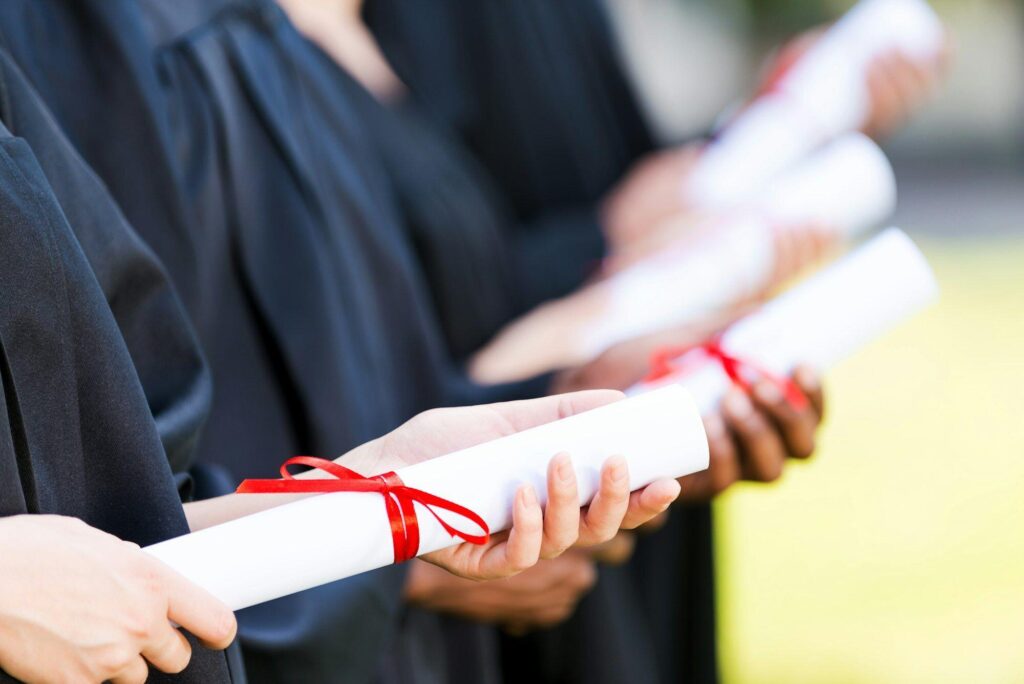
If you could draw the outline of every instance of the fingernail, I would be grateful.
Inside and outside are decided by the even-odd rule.
[[[574,472],[573,465],[570,458],[566,455],[563,454],[558,457],[560,460],[556,467],[556,475],[560,482],[564,484],[570,483],[574,477]]]
[[[609,473],[611,478],[614,483],[620,483],[628,478],[628,469],[625,460],[620,457],[614,457],[614,459],[611,463]]]
[[[798,379],[800,383],[806,390],[811,391],[817,390],[819,385],[817,374],[808,368],[800,368],[797,372]]]
[[[735,417],[740,419],[744,419],[750,416],[753,412],[753,406],[748,396],[743,392],[739,390],[732,390],[726,397],[724,401],[726,409]]]
[[[774,404],[782,401],[782,393],[776,384],[771,382],[762,382],[756,387],[755,391],[759,399],[763,402],[769,404]]]
[[[528,507],[532,507],[538,504],[538,501],[536,493],[532,485],[526,485],[522,490],[522,503]]]
[[[725,429],[723,422],[717,415],[713,415],[706,418],[704,422],[705,433],[709,441],[713,441],[718,438],[724,435]]]

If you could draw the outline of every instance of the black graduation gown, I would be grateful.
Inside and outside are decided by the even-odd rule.
[[[518,219],[514,238],[538,260],[547,256],[547,267],[520,283],[546,299],[566,295],[588,276],[605,251],[597,215],[598,201],[637,158],[654,146],[618,65],[603,14],[595,2],[530,0],[524,2],[443,0],[427,3],[410,0],[368,0],[365,10],[367,20],[397,72],[424,104],[447,125],[454,128],[496,180]]]
[[[444,404],[460,404],[535,396],[547,383],[546,377],[508,387],[480,388],[470,383],[446,349],[422,275],[396,211],[390,185],[350,98],[358,86],[295,30],[272,1],[177,2],[169,14],[167,4],[145,3],[171,108],[176,146],[183,151],[183,173],[189,200],[200,212],[204,232],[215,226],[233,246],[238,274],[288,376],[293,416],[302,417],[296,437],[270,451],[262,437],[241,461],[229,461],[223,449],[241,438],[226,420],[218,425],[216,404],[200,459],[225,466],[235,478],[248,471],[270,471],[284,452],[340,453],[391,428],[420,411]],[[438,617],[399,606],[401,571],[387,570],[256,608],[241,617],[251,679],[258,681],[361,681],[382,662],[382,676],[408,681],[444,681],[451,662],[441,646]],[[239,395],[227,403],[243,402],[249,394],[233,349],[220,358],[215,346],[234,335],[215,331],[208,344],[216,383]]]
[[[423,3],[412,0],[367,0],[366,17],[401,78],[442,123],[452,127],[498,183],[502,196],[518,215],[517,235],[529,234],[558,258],[572,260],[571,247],[562,241],[576,234],[561,217],[591,210],[635,161],[654,146],[617,59],[606,19],[597,0],[572,0],[567,2],[482,0],[468,3],[451,0]],[[655,645],[656,681],[717,681],[710,508],[695,507],[675,511],[670,526],[642,542],[630,570],[636,577],[631,588],[620,593],[638,596],[632,610],[618,609],[644,621],[611,636],[602,625],[614,617],[588,614],[586,609],[562,633],[507,644],[511,678],[544,674],[552,681],[580,681],[589,668],[615,682],[615,672],[626,671],[646,661],[641,641]],[[553,649],[552,643],[577,644],[577,666],[553,663],[542,674],[522,666],[538,660],[529,654]],[[553,296],[577,286],[582,269],[576,268],[576,280],[543,286]],[[641,667],[632,681],[644,681]]]
[[[423,115],[415,102],[405,99],[384,105],[367,91],[353,92],[352,101],[366,125],[392,184],[405,227],[425,276],[449,350],[458,360],[466,360],[521,311],[535,304],[516,285],[520,270],[529,267],[509,237],[509,226],[515,221],[492,187],[486,171],[461,147],[461,143]]]
[[[54,125],[51,115],[59,120],[66,111],[81,116],[91,107],[101,110],[112,125],[106,128],[86,124],[73,128],[62,128],[62,133],[85,133],[120,163],[124,160],[113,156],[124,150],[145,147],[136,131],[146,120],[133,116],[118,118],[118,110],[105,104],[117,99],[114,92],[90,90],[78,82],[79,73],[71,72],[53,58],[74,52],[54,50],[53,45],[66,45],[76,37],[72,32],[60,31],[62,23],[50,21],[55,5],[51,0],[12,0],[0,4],[0,43],[18,65],[18,78],[30,81],[36,96],[44,102],[48,115],[21,115],[17,121],[28,131],[14,131],[31,142],[58,194],[68,187],[98,185],[95,180],[81,181],[78,177],[106,176],[99,167],[83,172],[84,164],[66,164],[63,155],[74,154],[62,137],[59,145],[47,139]],[[136,355],[136,364],[174,471],[184,472],[191,461],[198,428],[208,412],[210,397],[210,377],[197,349],[193,334],[176,319],[168,319],[158,330],[148,322],[144,327],[122,318],[118,306],[121,299],[113,297],[113,288],[122,283],[102,283],[111,298],[111,304],[131,351],[138,344],[143,352]],[[150,203],[140,202],[143,193],[122,192],[118,196],[127,200],[136,216],[152,216],[154,220],[173,215],[177,205],[161,203],[157,197]],[[147,173],[138,173],[134,166],[118,164],[124,178],[147,184],[160,176],[161,166],[147,164]],[[101,35],[95,22],[83,27],[112,50],[124,49],[115,41],[132,34],[114,31]],[[81,221],[98,221],[96,203],[82,199],[73,206],[83,214]],[[173,373],[165,372],[169,356],[180,358]],[[125,83],[124,79],[98,79],[110,87]],[[99,6],[107,12],[124,3],[106,2]],[[40,73],[56,76],[53,80],[32,78]],[[150,345],[159,340],[160,354],[154,354]],[[25,105],[15,99],[11,106],[16,110]],[[84,149],[72,139],[74,148]],[[107,190],[99,187],[98,192],[105,195]],[[90,257],[104,258],[101,252]],[[84,4],[75,11],[85,12]],[[97,161],[109,161],[103,155]]]
[[[423,271],[449,350],[458,360],[465,360],[505,324],[523,310],[537,303],[516,286],[516,277],[530,264],[507,236],[512,217],[491,188],[485,171],[460,149],[460,143],[423,115],[411,100],[383,105],[366,90],[358,89],[350,98],[372,139],[395,190],[404,225]],[[499,633],[496,628],[450,617],[416,618],[439,624],[446,661],[443,678],[426,677],[413,669],[421,658],[404,658],[388,667],[383,679],[394,682],[427,681],[482,684],[503,682]]]
[[[505,237],[514,221],[491,190],[487,173],[462,151],[459,143],[421,113],[415,102],[407,99],[386,107],[366,93],[355,98],[393,180],[406,223],[426,272],[451,345],[460,356],[467,356],[513,316],[522,295],[514,286],[515,269],[508,266],[518,255]],[[503,677],[500,651],[493,646],[500,637],[496,629],[448,620],[445,625],[446,646],[453,652],[476,652],[476,669],[452,674],[448,682],[477,682],[482,671],[494,682],[530,680],[607,682],[634,681],[658,682],[654,654],[649,645],[655,641],[637,607],[639,599],[626,570],[602,568],[597,586],[581,605],[571,627],[549,631],[521,640],[508,640],[505,653],[514,667]],[[594,642],[602,643],[602,657],[585,659],[566,657]],[[602,619],[613,613],[616,620]]]
[[[0,50],[0,275],[0,475],[0,515],[35,513],[73,516],[117,536],[144,545],[186,533],[187,527],[168,453],[187,466],[187,450],[208,406],[209,382],[180,304],[151,253],[132,232],[96,177],[74,152],[8,56]],[[153,674],[149,681],[216,683],[231,681],[226,657],[195,645],[190,667],[177,678]],[[1,672],[0,681],[14,681]]]
[[[486,390],[470,384],[446,352],[414,260],[392,210],[389,187],[345,98],[351,82],[290,27],[274,4],[267,2],[122,3],[105,0],[80,5],[52,0],[48,3],[80,30],[84,15],[102,24],[101,35],[117,34],[116,50],[80,32],[64,43],[82,51],[65,53],[61,66],[95,91],[119,75],[139,91],[118,86],[118,97],[101,104],[81,92],[69,96],[53,84],[53,63],[37,71],[88,158],[103,159],[114,194],[161,192],[124,169],[155,167],[173,156],[170,176],[184,197],[185,222],[151,221],[142,209],[136,219],[145,238],[168,249],[164,256],[175,280],[195,279],[187,304],[209,358],[217,388],[212,414],[199,447],[203,467],[196,477],[204,494],[223,491],[245,475],[271,475],[282,458],[297,452],[334,455],[376,436],[419,411],[439,404],[474,403],[536,395],[547,380]],[[442,679],[446,661],[430,616],[400,610],[401,569],[369,574],[243,612],[240,633],[254,681],[363,681],[381,661]],[[130,59],[130,23],[110,28],[111,5],[124,5],[119,22],[141,7],[159,70],[159,81]],[[145,143],[111,152],[87,128],[109,129],[106,107],[128,127],[148,116],[150,123],[133,129]],[[398,641],[390,641],[399,618],[405,621]],[[52,16],[40,23],[51,30],[59,23]],[[171,203],[170,190],[160,200]]]

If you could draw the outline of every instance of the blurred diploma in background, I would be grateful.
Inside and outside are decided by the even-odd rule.
[[[813,467],[791,469],[777,489],[739,488],[719,502],[721,660],[726,683],[914,683],[961,682],[1010,683],[1024,681],[1024,322],[1024,4],[1010,0],[934,0],[933,4],[952,33],[956,58],[948,81],[935,101],[884,146],[896,169],[900,192],[894,223],[906,229],[929,258],[944,293],[938,305],[842,364],[829,375],[830,412]],[[843,0],[606,0],[623,50],[651,120],[665,141],[676,141],[707,131],[721,110],[749,90],[762,60],[781,39],[839,16],[853,3]]]

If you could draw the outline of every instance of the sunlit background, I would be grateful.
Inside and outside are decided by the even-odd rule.
[[[828,378],[831,406],[818,457],[811,465],[792,467],[779,486],[739,488],[719,504],[722,662],[727,683],[1024,683],[1024,163],[1024,5],[1008,0],[951,0],[933,3],[947,21],[957,50],[954,70],[938,100],[887,146],[900,181],[900,208],[894,220],[919,242],[934,266],[944,292],[939,305],[840,366]],[[839,15],[852,2],[817,0],[607,0],[633,73],[640,84],[650,117],[665,140],[679,140],[704,130],[720,111],[749,89],[761,58],[783,37]]]

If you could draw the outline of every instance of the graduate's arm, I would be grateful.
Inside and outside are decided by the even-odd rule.
[[[458,575],[476,579],[491,579],[512,575],[534,565],[539,558],[554,558],[573,545],[597,545],[610,539],[622,528],[636,528],[666,509],[679,494],[679,484],[670,479],[658,481],[637,492],[629,492],[628,466],[622,457],[612,457],[603,465],[598,493],[586,509],[579,508],[576,477],[568,455],[554,455],[547,476],[547,506],[543,511],[531,486],[522,486],[516,494],[512,530],[493,535],[487,545],[464,544],[422,556],[427,560]],[[355,471],[368,475],[391,471],[599,407],[623,398],[617,391],[575,393],[538,399],[460,408],[432,410],[419,415],[391,433],[358,447],[336,461]],[[254,494],[232,495],[185,505],[191,529],[196,530],[292,501],[302,495]],[[318,477],[313,472],[304,477]]]
[[[757,287],[749,290],[743,300],[734,302],[729,308],[703,321],[697,321],[680,329],[670,329],[625,342],[592,360],[579,342],[588,327],[600,324],[610,305],[614,290],[599,283],[582,288],[565,297],[545,303],[509,323],[470,358],[467,368],[470,376],[478,383],[486,385],[517,382],[559,369],[552,387],[554,392],[593,388],[625,389],[645,374],[649,357],[636,354],[635,344],[646,345],[659,336],[687,335],[719,320],[726,323],[735,320],[736,313],[763,302],[782,285],[811,265],[819,262],[837,245],[839,232],[814,222],[787,225],[774,233],[773,269]],[[646,243],[606,260],[604,270],[611,275],[619,270],[682,237],[678,234],[668,236],[652,235]],[[545,269],[557,271],[560,254],[554,251],[555,259]],[[609,376],[598,383],[587,377],[577,379],[572,376]],[[693,339],[691,334],[689,343],[701,343],[705,338]],[[672,226],[665,226],[665,232],[676,232]]]
[[[178,673],[186,667],[192,654],[190,644],[174,624],[188,630],[210,648],[225,649],[234,639],[236,625],[233,613],[224,605],[132,544],[90,527],[77,519],[57,516],[21,515],[0,519],[0,670],[21,681],[141,683],[147,680],[150,665],[165,673]]]

